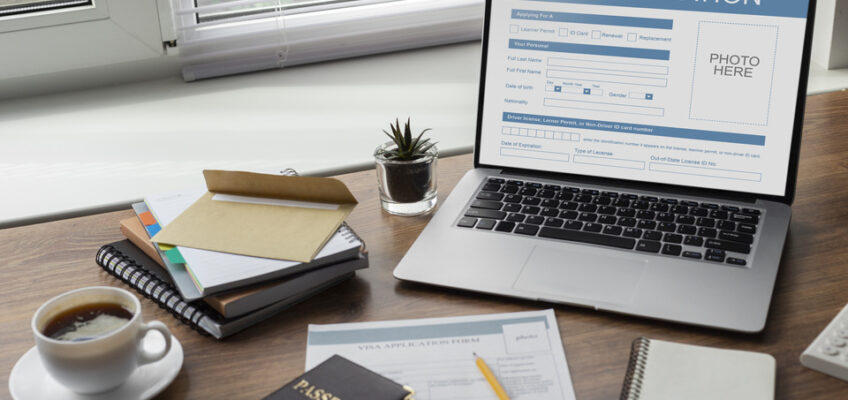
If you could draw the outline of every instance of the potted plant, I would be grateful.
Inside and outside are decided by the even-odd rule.
[[[391,133],[382,130],[391,140],[378,147],[374,153],[382,207],[387,212],[398,215],[417,215],[426,213],[433,209],[437,201],[437,185],[436,170],[438,153],[435,142],[423,137],[430,129],[426,129],[413,136],[409,118],[402,130],[398,119],[390,125]]]

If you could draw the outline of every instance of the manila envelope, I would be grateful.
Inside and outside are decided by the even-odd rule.
[[[152,238],[152,242],[267,258],[290,260],[307,263],[311,261],[357,204],[356,199],[342,182],[332,178],[288,176],[232,171],[204,170],[208,192],[198,200]]]

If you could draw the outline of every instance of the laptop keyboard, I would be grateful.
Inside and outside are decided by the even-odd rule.
[[[659,197],[556,185],[525,181],[489,178],[456,225],[462,228],[494,231],[504,233],[576,242],[739,266],[745,266],[757,233],[762,211],[757,209],[663,197]]]

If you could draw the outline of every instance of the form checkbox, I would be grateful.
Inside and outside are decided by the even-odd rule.
[[[601,31],[597,30],[596,30],[592,32],[592,39],[600,39],[601,37]]]
[[[559,31],[559,36],[562,37],[568,37],[568,29],[566,28],[560,28]]]
[[[636,42],[637,40],[637,34],[635,33],[628,33],[627,38],[628,42]]]
[[[518,33],[519,31],[519,25],[511,25],[510,28],[510,33]]]

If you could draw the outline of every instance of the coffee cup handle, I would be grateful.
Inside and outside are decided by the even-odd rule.
[[[165,357],[168,353],[171,347],[171,334],[166,325],[159,321],[152,321],[142,325],[139,331],[140,336],[143,340],[151,330],[155,330],[162,334],[165,341],[165,348],[159,352],[150,352],[146,350],[142,343],[139,348],[139,354],[138,365],[142,365],[158,361]]]

